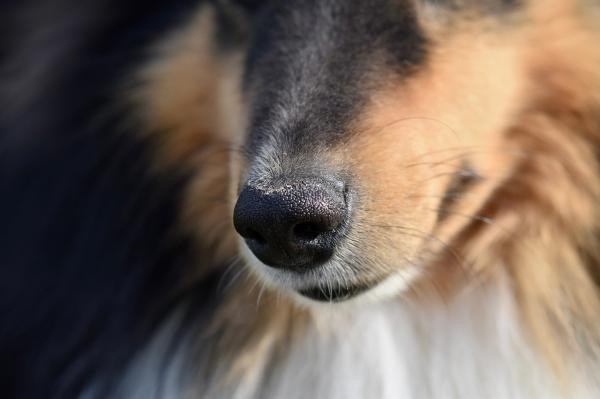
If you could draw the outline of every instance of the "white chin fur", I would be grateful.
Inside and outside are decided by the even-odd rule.
[[[333,306],[312,309],[312,322],[301,335],[284,347],[280,357],[257,357],[251,373],[226,385],[222,383],[231,364],[202,363],[197,366],[219,371],[213,380],[192,381],[184,387],[170,383],[190,366],[182,360],[192,352],[186,342],[168,368],[160,395],[150,396],[165,367],[164,344],[171,333],[168,324],[134,364],[124,381],[123,395],[117,398],[142,399],[153,397],[158,399],[217,398],[254,399],[273,398],[302,399],[306,398],[349,399],[377,398],[382,399],[529,399],[533,398],[556,399],[560,398],[595,399],[599,398],[597,386],[589,384],[576,374],[572,375],[573,389],[565,395],[556,379],[532,347],[529,338],[522,330],[516,302],[508,279],[500,278],[491,285],[475,285],[466,289],[450,301],[423,304],[392,300],[382,303],[349,308]],[[379,289],[385,294],[407,286],[405,280],[393,278]]]

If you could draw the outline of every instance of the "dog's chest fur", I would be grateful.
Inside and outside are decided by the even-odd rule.
[[[300,399],[304,398],[357,399],[372,398],[443,399],[496,398],[500,399],[551,398],[563,397],[564,389],[525,339],[520,328],[509,286],[502,284],[492,289],[475,289],[464,293],[451,303],[431,305],[426,308],[395,302],[318,310],[310,329],[283,353],[269,360],[257,359],[253,374],[241,382],[222,384],[216,381],[194,381],[184,389],[178,389],[175,375],[181,371],[181,359],[174,361],[170,372],[161,376],[157,371],[164,360],[164,336],[156,342],[137,363],[127,380],[124,397],[145,399],[156,387],[156,380],[165,379],[160,398],[229,398],[248,399],[271,398]],[[574,393],[567,396],[577,398],[593,398],[592,388],[580,381],[573,384]]]

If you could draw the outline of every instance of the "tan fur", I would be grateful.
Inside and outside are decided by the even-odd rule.
[[[537,28],[530,36],[530,52],[527,58],[530,81],[530,102],[524,110],[516,127],[507,133],[507,138],[533,154],[522,166],[514,184],[530,190],[527,204],[523,204],[531,221],[531,226],[521,222],[519,238],[522,242],[504,253],[508,267],[513,275],[525,317],[539,341],[557,366],[565,361],[565,352],[574,355],[576,363],[592,361],[597,368],[600,357],[600,324],[597,317],[600,307],[599,291],[592,278],[600,268],[598,254],[600,222],[600,167],[598,160],[600,145],[600,49],[598,32],[591,31],[583,22],[588,9],[582,7],[584,3],[576,1],[554,1],[532,9]],[[524,271],[527,264],[534,265],[529,272]]]
[[[184,196],[181,217],[185,229],[199,238],[199,243],[213,255],[212,259],[203,259],[206,266],[230,262],[235,253],[235,237],[231,221],[229,201],[229,164],[232,157],[239,157],[237,148],[232,145],[233,135],[243,133],[243,116],[236,77],[241,76],[239,55],[235,54],[229,57],[217,57],[216,52],[214,10],[204,5],[183,28],[166,38],[152,51],[156,53],[156,61],[137,73],[135,87],[130,93],[130,99],[138,108],[147,131],[151,132],[158,145],[157,168],[173,167],[192,173],[193,177]]]
[[[501,38],[496,31],[474,37],[477,26],[467,25],[450,36],[448,31],[443,31],[443,40],[435,41],[427,64],[407,81],[395,82],[383,79],[383,87],[374,97],[362,116],[356,137],[345,147],[337,149],[333,157],[343,164],[350,163],[369,199],[359,219],[375,227],[375,235],[385,235],[386,239],[376,253],[378,257],[396,258],[400,255],[410,257],[424,252],[423,245],[444,246],[445,238],[450,236],[465,223],[494,187],[500,184],[511,169],[511,160],[522,156],[491,135],[508,128],[519,99],[519,90],[524,78],[519,75],[521,56],[512,37]],[[431,236],[445,189],[466,158],[473,164],[486,183],[478,186],[461,200],[461,208],[452,210],[455,214],[436,237]],[[406,241],[414,243],[407,248],[397,244]],[[496,164],[486,164],[494,159]]]
[[[214,348],[214,354],[219,361],[227,365],[228,369],[223,375],[222,384],[228,384],[235,383],[248,378],[258,378],[264,372],[268,362],[280,352],[285,352],[286,348],[297,336],[302,334],[308,321],[309,314],[304,310],[298,308],[285,298],[279,297],[272,292],[262,290],[252,283],[247,281],[235,286],[235,291],[240,290],[242,294],[232,295],[230,300],[224,304],[213,324],[214,332],[221,335],[218,341],[218,347]],[[245,334],[240,334],[240,329],[244,330]],[[224,358],[230,360],[224,362]]]
[[[600,150],[600,36],[583,2],[559,0],[549,2],[536,2],[522,13],[506,17],[510,22],[465,17],[460,24],[437,20],[432,10],[423,11],[433,42],[429,62],[406,82],[386,82],[365,111],[355,139],[331,156],[341,164],[351,164],[369,198],[361,210],[362,233],[371,241],[368,245],[387,266],[400,256],[413,260],[427,252],[431,273],[413,289],[431,292],[427,287],[450,294],[472,279],[493,279],[499,267],[511,274],[523,319],[531,330],[532,338],[558,372],[587,362],[587,369],[600,360],[599,290],[593,279],[600,268],[598,254],[600,223],[600,168],[598,157]],[[449,217],[438,223],[435,215],[452,175],[467,161],[482,178],[450,207]],[[378,273],[389,273],[385,266]]]

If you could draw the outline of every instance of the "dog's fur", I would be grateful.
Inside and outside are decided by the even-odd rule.
[[[33,0],[0,5],[0,217],[1,311],[0,346],[3,398],[306,398],[595,398],[600,396],[600,2],[593,0],[345,0],[129,2]],[[235,232],[231,220],[236,197],[245,183],[324,172],[340,174],[348,181],[352,221],[332,260],[314,272],[299,274],[269,268],[256,259]],[[307,290],[318,293],[325,303],[305,298]]]

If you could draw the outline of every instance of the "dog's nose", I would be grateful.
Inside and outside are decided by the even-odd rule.
[[[234,212],[234,225],[239,234],[244,238],[251,251],[264,263],[272,267],[303,271],[313,268],[327,261],[333,254],[346,222],[348,215],[344,183],[338,180],[325,179],[317,177],[305,177],[287,180],[281,180],[255,185],[249,184],[244,187],[238,199]]]

